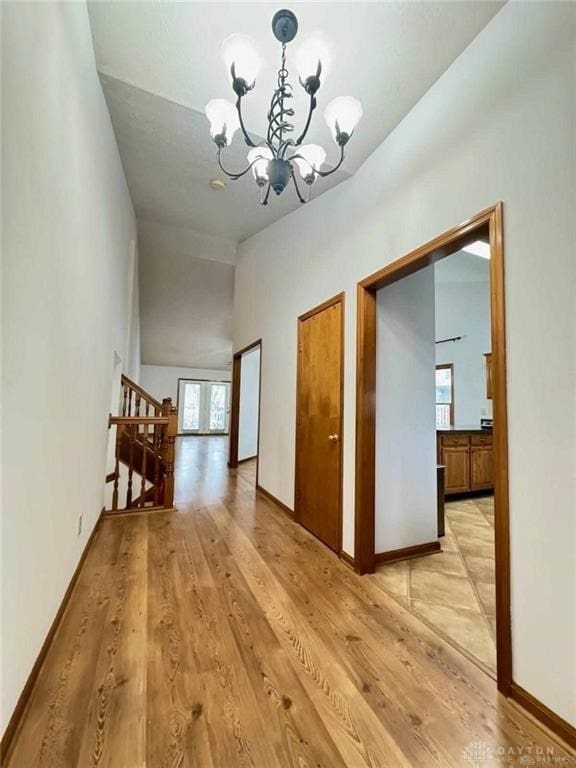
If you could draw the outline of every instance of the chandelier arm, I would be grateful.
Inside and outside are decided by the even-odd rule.
[[[309,129],[313,113],[315,109],[317,104],[315,96],[311,94],[310,101],[309,110],[307,120],[304,128],[301,134],[295,142],[294,145],[299,147],[306,136]]]
[[[328,171],[323,172],[319,170],[315,171],[317,175],[323,178],[329,176],[338,170],[342,164],[344,160],[344,146],[341,146],[341,153],[339,161],[335,167]]]
[[[304,203],[303,204],[307,202],[302,196],[300,192],[294,171],[294,170],[291,164],[291,175],[297,195],[300,203]]]
[[[260,201],[261,203],[261,205],[267,205],[269,196],[270,195],[271,187],[270,183],[268,183],[268,185],[266,193],[264,199]]]
[[[255,147],[257,146],[250,138],[245,127],[242,114],[241,107],[241,101],[242,97],[238,96],[236,103],[236,107],[238,114],[240,126],[246,144],[251,147]]]
[[[221,151],[222,150],[218,149],[217,156],[217,160],[219,168],[223,171],[223,173],[233,180],[236,180],[244,176],[252,167],[257,161],[261,159],[260,157],[255,158],[248,166],[247,168],[240,172],[236,173],[229,171],[222,165],[221,158]]]

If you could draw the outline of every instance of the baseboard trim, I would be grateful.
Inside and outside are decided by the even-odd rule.
[[[350,568],[355,572],[357,572],[355,558],[346,552],[342,551],[340,553],[340,558],[346,566]]]
[[[375,565],[380,565],[417,557],[442,551],[440,543],[436,540],[422,544],[375,554]]]
[[[169,508],[159,506],[157,507],[150,507],[114,510],[103,510],[102,517],[107,519],[130,515],[147,514],[163,512],[178,512],[177,507],[174,506]]]
[[[257,491],[270,501],[276,505],[291,517],[294,517],[294,511],[288,506],[282,502],[271,493],[258,483],[256,489]]]
[[[524,709],[538,721],[559,737],[573,749],[576,749],[576,728],[559,716],[531,694],[515,682],[512,682],[510,688],[510,698]]]
[[[20,695],[0,742],[0,760],[3,765],[8,758],[19,726],[26,709],[35,684],[66,609],[92,543],[103,517],[104,510],[103,508],[85,545],[75,570],[72,576],[55,617],[50,627]]]
[[[239,465],[245,462],[251,461],[255,459],[257,459],[258,455],[256,453],[255,455],[241,459],[238,459],[237,461],[237,465]]]

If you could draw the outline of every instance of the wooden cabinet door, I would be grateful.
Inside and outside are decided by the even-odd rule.
[[[471,490],[491,489],[494,483],[493,460],[493,450],[490,444],[485,446],[472,446],[470,455],[471,467]]]
[[[445,466],[445,493],[463,493],[470,490],[470,451],[468,445],[459,447],[443,447],[442,452],[442,462]]]
[[[342,298],[338,297],[332,303],[299,318],[298,338],[297,392],[295,519],[336,552],[340,551],[342,464],[341,444],[342,424],[343,323]]]

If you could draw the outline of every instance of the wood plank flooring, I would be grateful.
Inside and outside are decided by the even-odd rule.
[[[190,437],[178,442],[176,500],[179,512],[124,516],[102,521],[68,607],[40,675],[7,765],[11,768],[141,768],[274,768],[278,766],[296,768],[420,768],[476,765],[467,756],[473,742],[484,743],[493,750],[542,745],[573,766],[573,757],[496,692],[494,681],[389,596],[372,577],[358,577],[331,552],[262,496],[239,474],[227,470],[225,439]],[[502,765],[501,760],[487,760],[480,765]],[[507,764],[522,765],[519,754]]]

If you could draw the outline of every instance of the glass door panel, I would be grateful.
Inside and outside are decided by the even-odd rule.
[[[201,384],[194,382],[184,382],[184,399],[182,420],[181,431],[199,431],[201,426]]]
[[[226,384],[210,384],[210,392],[209,411],[208,428],[210,432],[222,432],[226,431],[227,412],[227,390],[228,388]]]

